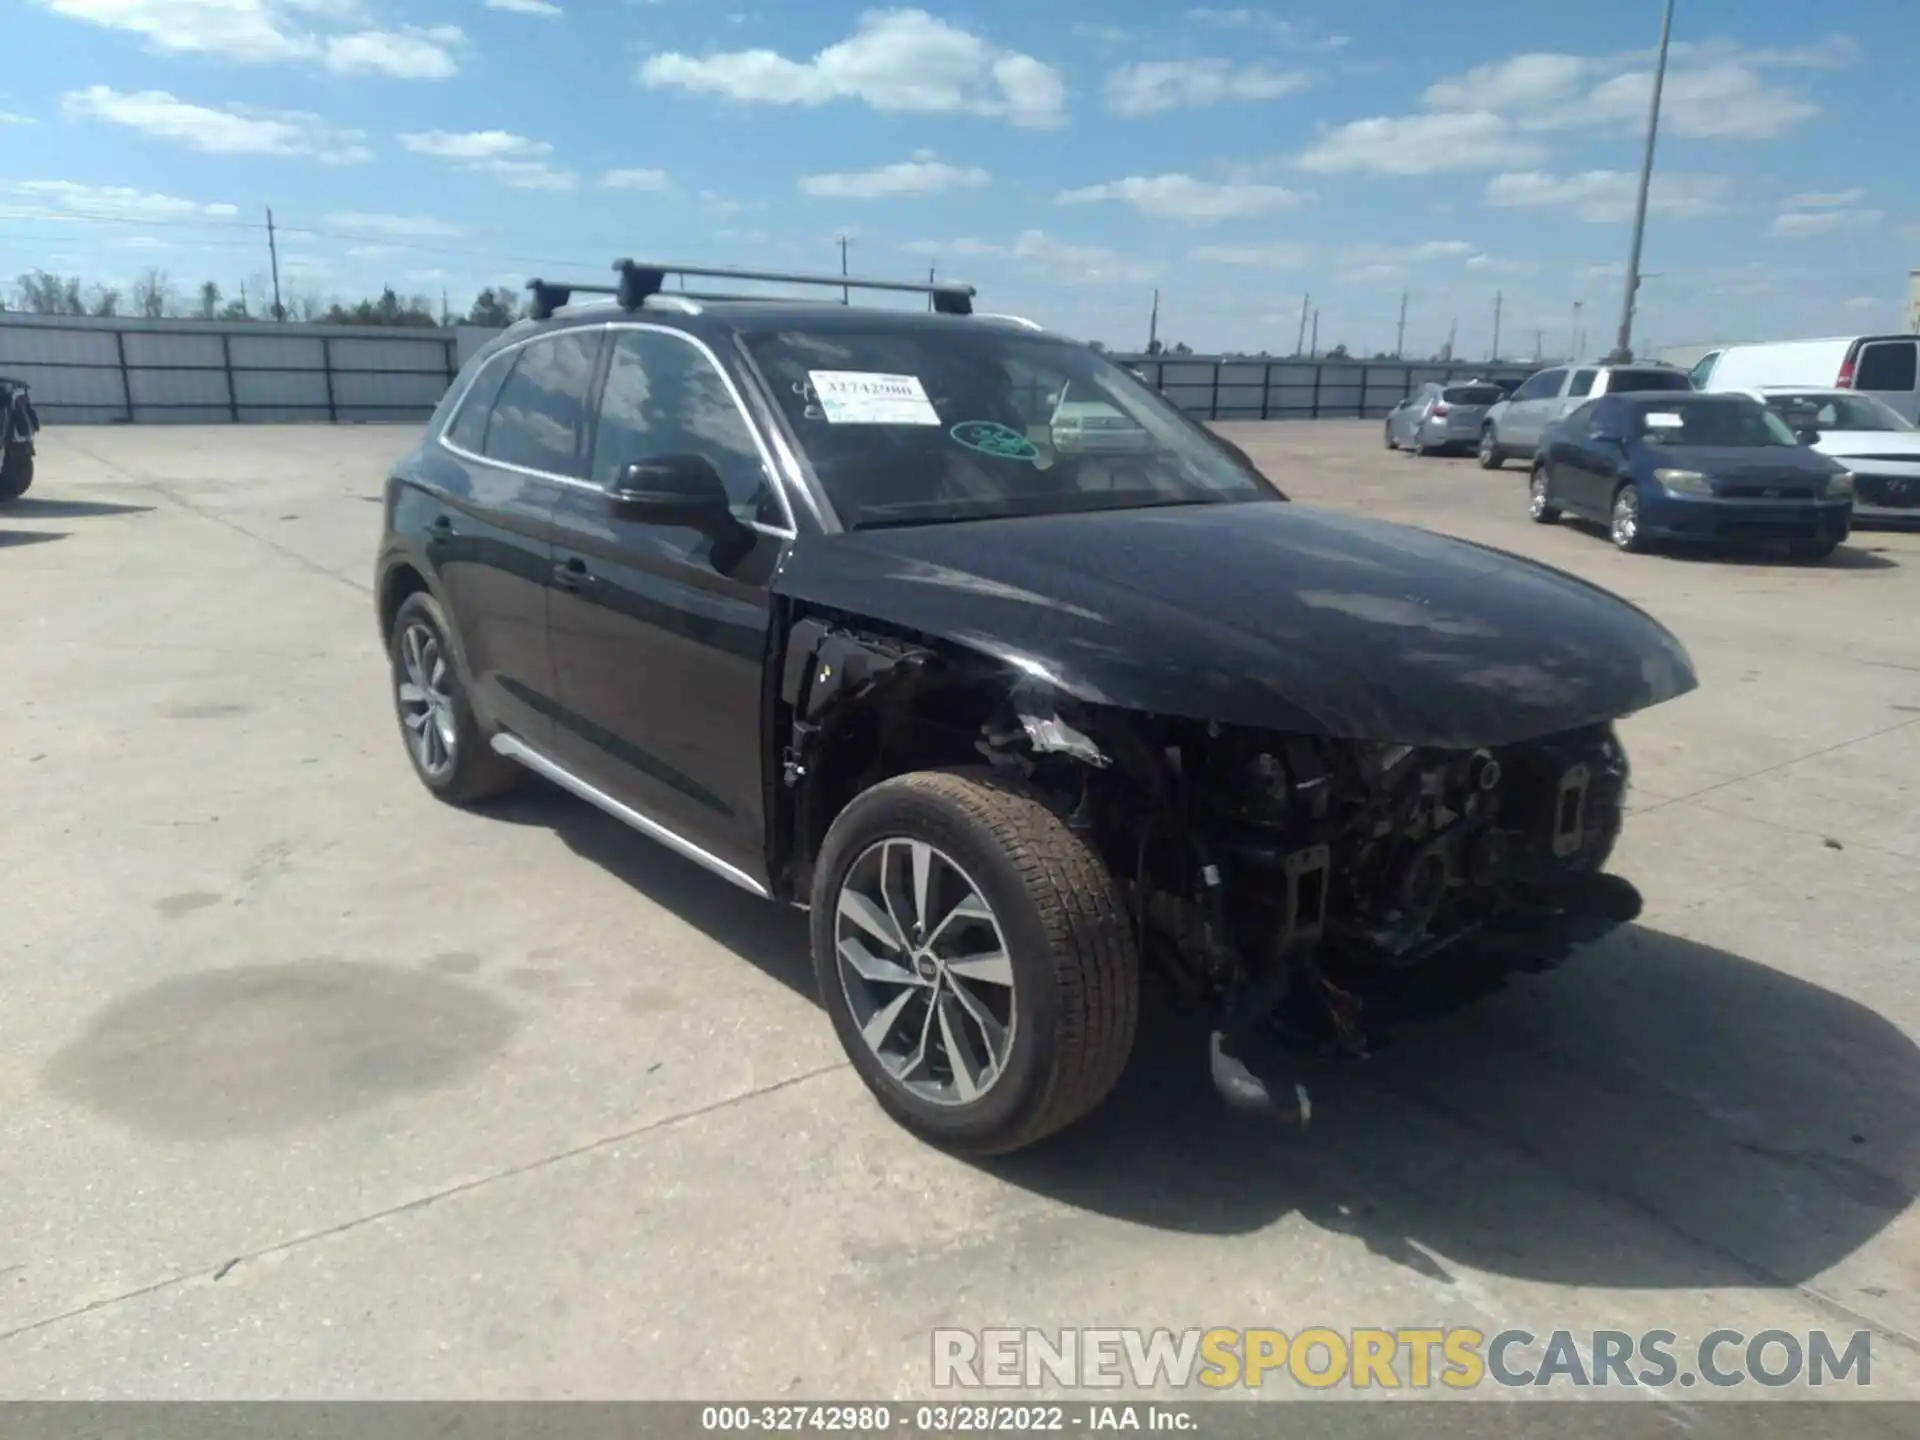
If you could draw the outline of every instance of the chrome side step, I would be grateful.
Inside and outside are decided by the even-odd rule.
[[[612,797],[510,734],[498,733],[490,740],[493,751],[517,762],[657,842],[724,879],[761,898],[772,898],[768,889],[744,871],[711,854],[637,810]]]

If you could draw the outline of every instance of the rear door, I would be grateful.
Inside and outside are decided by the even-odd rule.
[[[427,555],[442,588],[467,663],[474,704],[483,717],[540,746],[549,734],[555,683],[547,632],[552,519],[558,493],[580,471],[583,412],[598,344],[597,333],[569,331],[540,337],[498,355],[481,370],[443,438],[440,447],[458,467],[460,482],[437,495],[439,505],[427,524]]]
[[[1854,363],[1853,389],[1873,395],[1910,420],[1920,421],[1920,341],[1906,338],[1890,338],[1862,343]]]
[[[1497,422],[1501,446],[1529,454],[1539,445],[1545,426],[1557,414],[1560,395],[1568,378],[1568,371],[1562,367],[1539,372],[1524,383],[1508,403]]]

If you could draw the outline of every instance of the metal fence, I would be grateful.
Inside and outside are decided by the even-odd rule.
[[[431,412],[460,368],[464,337],[454,330],[406,330],[378,327],[25,316],[0,314],[0,373],[29,383],[36,409],[47,423],[221,423],[311,421],[339,422],[420,419]]]
[[[1381,418],[1415,389],[1428,382],[1455,383],[1477,379],[1523,379],[1540,367],[1526,364],[1219,357],[1113,355],[1114,359],[1138,372],[1176,404],[1200,420],[1246,420],[1345,418]]]

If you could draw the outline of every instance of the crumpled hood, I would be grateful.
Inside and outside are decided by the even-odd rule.
[[[977,649],[1088,702],[1277,730],[1459,748],[1505,744],[1618,717],[1692,690],[1698,684],[1689,656],[1672,634],[1637,607],[1574,576],[1501,552],[1408,527],[1282,502],[1254,502],[992,520],[852,532],[797,541],[774,584],[779,593]]]

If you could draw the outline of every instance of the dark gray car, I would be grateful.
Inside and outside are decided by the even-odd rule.
[[[1459,383],[1427,382],[1416,389],[1385,417],[1385,442],[1388,449],[1405,449],[1423,456],[1438,450],[1472,447],[1477,444],[1487,411],[1505,398],[1502,388],[1491,382],[1475,381]]]

